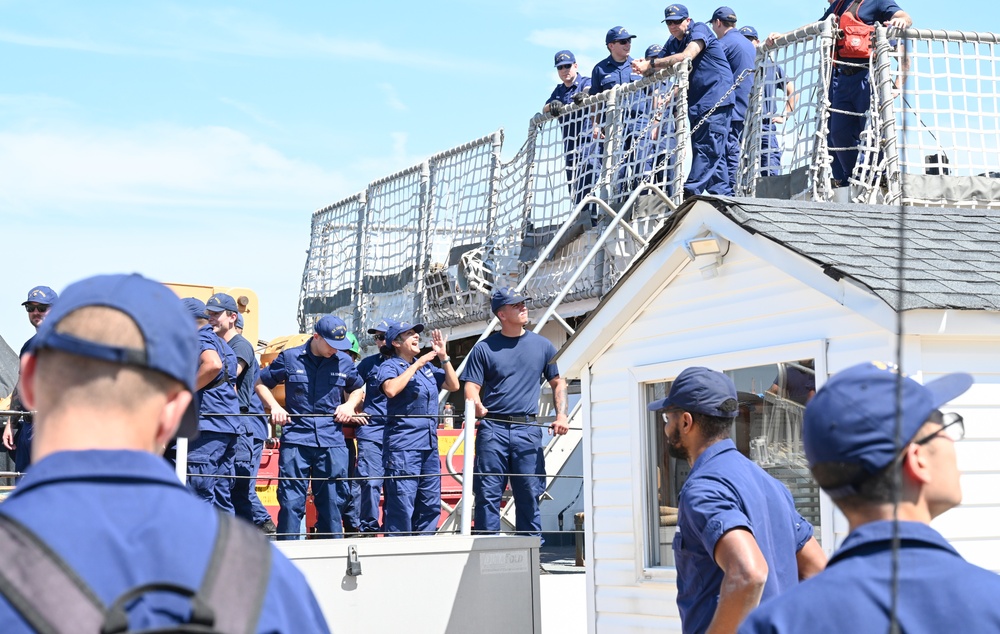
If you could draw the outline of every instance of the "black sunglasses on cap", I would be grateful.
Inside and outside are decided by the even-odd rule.
[[[26,304],[24,307],[27,313],[35,312],[44,313],[48,311],[50,305],[32,304]]]

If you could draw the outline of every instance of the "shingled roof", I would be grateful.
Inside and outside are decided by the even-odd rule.
[[[900,211],[897,207],[720,197],[701,199],[710,203],[723,214],[749,231],[761,235],[794,251],[820,265],[833,278],[850,277],[894,308],[898,306],[898,276]],[[903,310],[952,308],[970,310],[1000,310],[1000,214],[981,209],[905,207],[905,267]]]

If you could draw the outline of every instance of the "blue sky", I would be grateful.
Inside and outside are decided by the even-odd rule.
[[[527,124],[558,80],[551,62],[555,50],[573,48],[584,73],[605,56],[604,33],[617,24],[638,35],[636,52],[669,36],[662,21],[663,2],[431,2],[218,2],[0,0],[0,59],[4,60],[0,93],[0,206],[5,264],[0,279],[0,333],[15,350],[33,332],[19,304],[30,287],[41,282],[57,289],[93,273],[137,271],[160,280],[251,287],[261,297],[261,337],[270,338],[296,331],[296,302],[313,211],[363,189],[371,181],[418,162],[428,155],[505,128],[505,158],[511,157],[525,137]],[[828,3],[762,0],[733,6],[742,24],[752,24],[762,33],[788,30],[818,19]],[[991,14],[983,0],[973,0],[927,24],[931,2],[903,2],[918,27],[976,30],[981,16]],[[689,4],[695,19],[707,19],[716,6]]]

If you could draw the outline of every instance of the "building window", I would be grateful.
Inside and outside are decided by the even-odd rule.
[[[757,366],[723,370],[736,384],[740,408],[730,434],[739,451],[788,487],[798,510],[815,528],[816,539],[820,538],[820,492],[808,469],[801,442],[802,419],[805,405],[815,392],[815,366],[813,358]],[[647,560],[649,567],[673,566],[672,540],[676,529],[678,496],[691,468],[686,461],[673,458],[667,452],[664,425],[655,412],[647,412],[648,477],[647,490],[652,493],[649,500],[648,527],[649,534]],[[669,393],[671,381],[645,383],[645,404],[660,399]]]

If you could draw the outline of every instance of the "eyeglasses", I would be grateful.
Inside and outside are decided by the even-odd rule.
[[[572,64],[563,64],[565,65],[560,65],[556,67],[558,71],[567,70],[568,70],[572,68]]]
[[[668,414],[671,412],[679,412],[684,410],[677,408],[672,407],[662,410],[660,413],[660,417],[663,423],[668,425],[669,421]]]
[[[44,313],[48,311],[49,307],[48,305],[29,304],[24,306],[27,313],[36,312],[40,313]]]
[[[386,337],[385,338],[385,334],[374,334],[372,338],[376,341],[385,341]]]
[[[941,423],[942,427],[921,439],[913,441],[913,444],[920,445],[924,445],[930,442],[939,436],[943,436],[955,442],[962,440],[965,433],[963,417],[956,413],[947,413],[942,415],[940,421],[935,420],[936,416],[931,418],[932,421]]]

